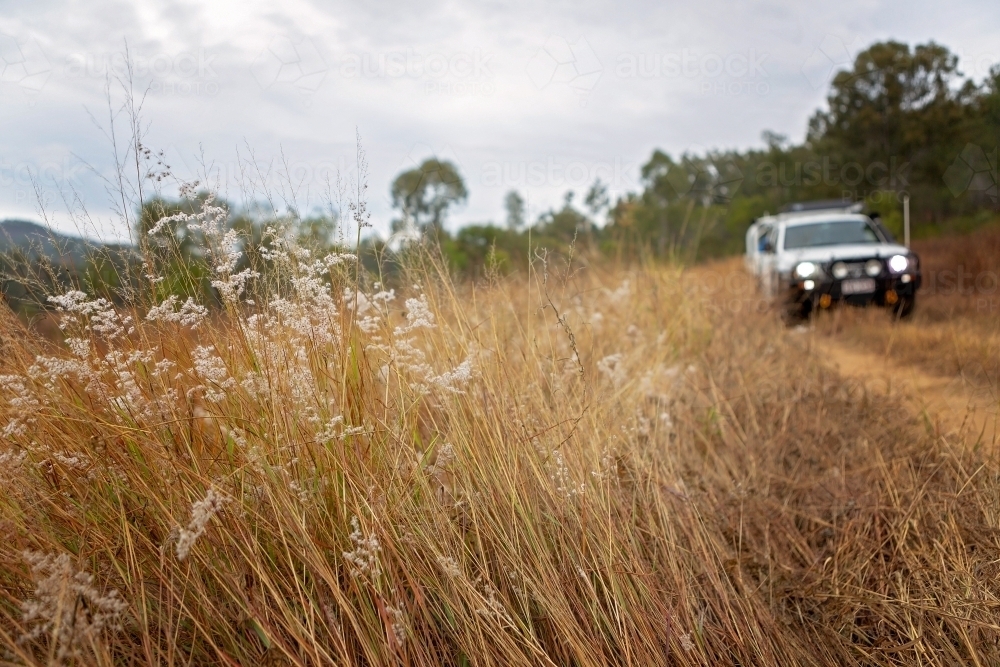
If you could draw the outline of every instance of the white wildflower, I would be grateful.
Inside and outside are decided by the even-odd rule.
[[[380,566],[378,558],[378,554],[381,549],[378,539],[373,535],[366,537],[362,534],[358,518],[353,516],[351,521],[352,531],[350,536],[354,549],[349,552],[343,552],[343,556],[348,563],[351,575],[355,577],[367,575],[372,578],[377,577],[380,572]]]
[[[250,395],[257,398],[269,396],[270,391],[270,385],[266,376],[254,371],[248,371],[239,385]]]
[[[487,579],[480,575],[476,580],[476,585],[482,589],[485,605],[486,606],[476,609],[476,613],[482,617],[490,620],[512,622],[506,608],[498,598],[498,592],[494,585]],[[511,575],[512,580],[517,577]]]
[[[395,299],[395,289],[391,289],[387,291],[380,291],[371,296],[371,302],[376,303],[380,303],[387,304]]]
[[[345,288],[343,292],[343,301],[347,310],[356,310],[356,315],[360,317],[364,315],[373,308],[373,305],[366,295],[359,290],[353,290],[349,288]]]
[[[167,225],[174,222],[181,223],[189,232],[201,232],[211,239],[218,240],[222,235],[222,231],[229,217],[229,212],[225,206],[214,205],[215,199],[215,193],[209,192],[207,197],[202,201],[200,211],[193,213],[179,212],[158,220],[156,225],[147,233],[151,236],[155,236]],[[192,184],[182,185],[181,198],[194,199],[196,195],[197,181]]]
[[[323,263],[331,267],[344,263],[352,263],[357,261],[357,256],[349,253],[332,253],[323,258]]]
[[[421,294],[419,298],[410,298],[405,301],[405,305],[407,310],[406,316],[407,324],[401,327],[397,327],[394,332],[394,335],[401,336],[418,328],[429,328],[431,329],[435,327],[435,317],[428,304],[426,295]]]
[[[611,301],[613,303],[618,303],[628,298],[631,293],[630,281],[627,277],[615,291],[610,293]]]
[[[456,578],[462,576],[462,570],[458,563],[454,558],[446,556],[438,556],[437,561],[439,566],[447,577],[452,578]]]
[[[378,330],[380,323],[378,318],[371,316],[365,316],[355,322],[359,330],[367,334],[372,334]]]
[[[504,570],[510,582],[511,588],[516,595],[522,597],[524,596],[525,592],[519,582],[523,581],[522,576],[515,570],[510,570],[505,567]]]
[[[57,461],[65,468],[81,471],[85,471],[90,465],[90,459],[84,455],[80,454],[71,454],[63,452],[53,452],[52,457]]]
[[[0,482],[7,483],[11,482],[15,476],[22,468],[26,459],[27,453],[24,449],[19,452],[7,451],[0,454]]]
[[[453,446],[445,442],[438,450],[434,463],[429,465],[425,468],[425,472],[432,478],[439,478],[447,469],[451,463],[456,458]]]
[[[391,631],[397,645],[397,647],[402,646],[406,638],[406,615],[402,605],[401,604],[394,606],[390,605],[386,605],[385,609],[389,617]]]
[[[193,350],[194,364],[194,371],[200,379],[213,385],[207,388],[205,395],[206,399],[217,402],[225,398],[225,394],[219,390],[233,389],[236,385],[236,380],[230,376],[223,360],[215,354],[215,346],[198,346]]]
[[[152,364],[152,352],[134,351],[127,354],[118,349],[111,349],[100,363],[101,370],[112,374],[115,393],[108,397],[108,401],[124,413],[134,417],[153,418],[157,412],[157,407],[161,413],[167,406],[162,400],[150,401],[145,397],[135,372],[135,366]]]
[[[621,352],[604,357],[596,363],[598,371],[616,385],[621,383],[626,377],[623,361],[624,356]]]
[[[245,290],[246,283],[253,278],[259,277],[259,273],[247,268],[237,273],[229,275],[223,280],[211,280],[211,284],[219,293],[225,303],[236,303]]]
[[[150,236],[156,236],[173,222],[185,222],[194,217],[193,215],[181,212],[169,216],[165,216],[157,220],[156,224],[146,233]]]
[[[48,301],[56,305],[57,311],[63,314],[59,325],[61,329],[65,330],[73,325],[84,324],[84,330],[95,332],[110,341],[124,334],[130,334],[134,332],[132,316],[121,318],[112,304],[104,298],[89,300],[86,294],[78,290],[73,290],[62,295],[49,296]],[[82,323],[79,315],[83,318]]]
[[[338,415],[333,418],[323,426],[323,428],[317,433],[316,440],[321,443],[327,443],[338,437],[340,433],[340,428],[343,423],[343,416]]]
[[[571,498],[576,495],[584,493],[585,487],[583,484],[575,485],[572,480],[571,475],[562,452],[556,449],[552,455],[552,461],[553,469],[551,477],[556,486],[556,491],[561,495],[567,498]]]
[[[210,520],[221,508],[225,499],[212,488],[209,488],[205,498],[192,504],[191,518],[186,528],[180,528],[176,546],[176,552],[178,560],[185,560],[198,538],[204,533]]]
[[[365,434],[370,432],[370,429],[364,426],[346,426],[340,434],[340,439],[343,440],[353,436]]]
[[[67,346],[73,355],[73,356],[81,360],[88,360],[91,356],[91,341],[82,338],[70,337],[66,339]]]
[[[17,375],[1,375],[0,380],[0,388],[10,393],[9,404],[12,409],[12,416],[1,432],[3,437],[8,438],[13,436],[24,435],[27,431],[27,425],[35,422],[35,414],[42,405],[39,400],[28,386],[25,378]]]
[[[229,436],[241,451],[248,452],[254,449],[249,443],[245,431],[237,427],[232,428],[227,430]]]
[[[472,353],[457,367],[451,371],[435,376],[428,378],[430,383],[448,391],[455,393],[463,393],[457,388],[467,383],[473,377],[473,358]]]
[[[87,299],[86,293],[78,290],[72,290],[62,295],[55,295],[47,297],[49,302],[55,304],[60,312],[64,311],[75,312],[81,304],[85,303]]]
[[[195,329],[207,315],[207,308],[198,304],[191,296],[181,305],[179,312],[176,308],[178,300],[177,296],[171,295],[159,305],[152,307],[146,317],[147,321],[161,321],[177,323]]]
[[[594,479],[601,481],[607,478],[614,470],[616,465],[616,461],[612,452],[607,447],[603,450],[598,469],[591,471],[591,474]]]
[[[36,586],[33,598],[22,603],[23,621],[29,630],[18,639],[21,644],[47,637],[58,663],[83,659],[85,649],[95,645],[104,631],[121,630],[121,618],[128,607],[114,589],[102,594],[94,587],[94,576],[82,571],[75,571],[67,554],[54,555],[27,551],[22,554],[30,566]]]
[[[216,272],[221,275],[230,274],[235,270],[239,260],[243,253],[239,250],[240,246],[238,231],[234,229],[230,229],[225,232],[218,249],[212,252]]]

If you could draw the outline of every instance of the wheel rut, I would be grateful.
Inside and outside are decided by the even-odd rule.
[[[1000,440],[1000,400],[994,387],[975,387],[960,377],[947,377],[930,374],[913,365],[897,363],[890,358],[855,348],[816,332],[810,332],[810,351],[843,376],[857,381],[870,391],[901,399],[913,414],[924,416],[931,428],[942,435],[957,435],[971,441],[981,440],[988,444],[997,444]]]

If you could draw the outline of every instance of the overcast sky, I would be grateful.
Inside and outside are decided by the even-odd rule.
[[[201,169],[201,154],[211,164],[223,195],[239,202],[241,165],[251,153],[274,194],[289,196],[283,164],[287,164],[300,210],[321,205],[328,178],[353,176],[355,131],[360,133],[370,166],[369,197],[375,228],[384,234],[392,217],[388,193],[393,176],[433,155],[456,162],[469,187],[469,203],[453,214],[448,226],[504,219],[503,193],[516,188],[528,199],[531,218],[561,202],[564,191],[583,193],[598,176],[616,193],[638,189],[638,169],[656,147],[671,153],[757,146],[765,128],[802,140],[809,115],[822,104],[833,71],[873,41],[892,38],[913,44],[935,39],[959,55],[962,72],[979,80],[1000,57],[1000,3],[990,0],[956,2],[848,0],[833,3],[769,2],[479,2],[373,0],[363,3],[255,0],[196,2],[154,0],[67,2],[0,0],[0,216],[38,219],[36,189],[27,173],[35,173],[56,228],[74,230],[64,200],[76,192],[99,227],[83,231],[107,238],[124,234],[102,181],[114,174],[105,81],[121,72],[127,42],[137,91],[146,92],[143,116],[149,127],[146,145],[164,152],[176,178],[193,179]],[[117,83],[112,81],[112,105],[122,102]]]

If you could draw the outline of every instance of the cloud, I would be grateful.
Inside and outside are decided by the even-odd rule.
[[[250,148],[270,186],[306,208],[321,201],[326,180],[339,169],[350,179],[356,127],[369,154],[371,207],[376,228],[385,233],[392,215],[386,194],[401,160],[431,157],[412,154],[417,146],[449,147],[460,157],[471,198],[452,223],[502,220],[502,195],[517,187],[537,211],[560,204],[565,189],[582,190],[591,175],[618,181],[613,189],[632,187],[633,174],[655,146],[676,154],[691,145],[744,148],[758,143],[763,128],[802,138],[810,113],[824,102],[829,76],[868,43],[889,37],[915,43],[934,38],[977,65],[1000,61],[991,27],[1000,12],[991,2],[966,2],[964,10],[929,2],[847,0],[846,4],[807,7],[785,0],[734,5],[718,0],[689,4],[580,2],[567,5],[521,1],[500,5],[431,1],[418,6],[398,0],[358,3],[291,0],[278,6],[262,0],[211,3],[95,0],[84,5],[43,0],[8,7],[0,21],[0,96],[5,126],[18,128],[0,138],[0,214],[35,215],[31,184],[21,178],[30,172],[46,174],[44,187],[61,195],[47,201],[58,208],[66,192],[78,193],[96,215],[115,217],[103,182],[90,171],[50,165],[76,164],[76,155],[105,177],[114,171],[105,93],[130,67],[150,130],[145,143],[182,155],[177,170],[198,171],[202,153],[230,197],[241,197],[240,162]],[[971,13],[986,19],[970,22],[961,17]],[[63,214],[56,224],[75,224]]]

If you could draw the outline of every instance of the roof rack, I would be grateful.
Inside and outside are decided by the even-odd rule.
[[[864,209],[864,202],[858,202],[848,203],[839,199],[834,199],[830,200],[820,200],[804,202],[796,202],[784,205],[779,209],[779,213],[788,213],[817,212],[827,210],[832,210],[856,213],[861,213]]]

